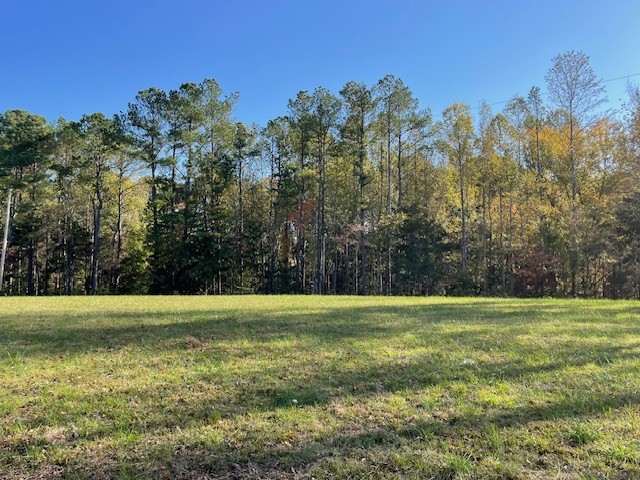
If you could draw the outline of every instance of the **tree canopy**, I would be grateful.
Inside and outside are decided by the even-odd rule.
[[[238,93],[225,93],[214,79],[185,83],[168,92],[153,87],[139,92],[122,112],[112,118],[93,112],[74,122],[61,119],[52,124],[29,112],[12,110],[0,115],[0,190],[11,195],[9,238],[3,288],[7,294],[155,293],[453,294],[531,296],[640,297],[640,251],[637,214],[640,206],[640,97],[637,86],[629,85],[629,101],[622,112],[606,112],[605,90],[584,53],[571,51],[554,58],[546,77],[548,96],[536,85],[525,96],[514,96],[501,111],[456,102],[435,118],[400,79],[390,74],[371,86],[351,81],[335,94],[323,87],[297,93],[266,126],[246,125],[233,118]]]

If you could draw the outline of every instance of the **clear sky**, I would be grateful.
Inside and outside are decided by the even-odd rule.
[[[226,1],[202,0],[0,0],[0,112],[19,107],[53,120],[60,116],[77,120],[82,114],[100,111],[109,115],[124,109],[139,90],[154,86],[169,90],[184,82],[215,78],[226,92],[240,92],[236,120],[261,124],[286,112],[287,100],[300,91],[322,86],[336,92],[350,79],[372,84],[389,72],[403,79],[423,105],[437,114],[454,101],[464,101],[476,107],[482,98],[491,103],[506,100],[516,93],[525,94],[534,83],[545,90],[544,76],[556,54],[577,49],[589,55],[597,75],[605,79],[640,73],[640,0],[521,1],[371,0],[230,0]],[[613,105],[625,97],[625,80],[605,83]]]

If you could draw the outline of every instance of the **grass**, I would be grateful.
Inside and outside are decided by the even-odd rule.
[[[639,302],[423,298],[283,297],[170,297],[0,298],[0,478],[308,478],[563,479],[640,478],[640,306]]]

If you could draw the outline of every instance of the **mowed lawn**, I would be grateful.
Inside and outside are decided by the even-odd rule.
[[[283,296],[210,297],[0,298],[0,478],[489,478],[555,479],[640,478],[640,302],[605,301]]]

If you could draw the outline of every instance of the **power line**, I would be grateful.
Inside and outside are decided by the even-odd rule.
[[[608,79],[600,80],[601,83],[607,83],[620,80],[628,79],[634,77],[640,76],[640,73],[632,73],[634,74],[623,75],[625,76],[616,77]],[[505,100],[488,103],[487,106],[502,105],[508,103],[511,99]],[[471,108],[476,111],[480,110],[481,106],[476,106]],[[539,94],[544,97],[550,93],[546,91]],[[440,115],[433,118],[438,118],[442,116]]]
[[[631,78],[636,76],[640,76],[640,73],[636,73],[623,76],[608,79],[600,80],[600,83],[607,83],[615,81],[620,80]],[[488,104],[490,106],[504,104],[509,102],[511,100],[503,100],[505,101],[500,101]],[[543,92],[541,92],[540,96],[546,96],[550,93],[547,91]],[[479,109],[481,107],[475,107],[475,109]]]
[[[603,83],[605,83],[618,80],[626,79],[637,76],[640,76],[640,73],[635,73],[628,75],[619,77],[603,80],[600,81]]]

